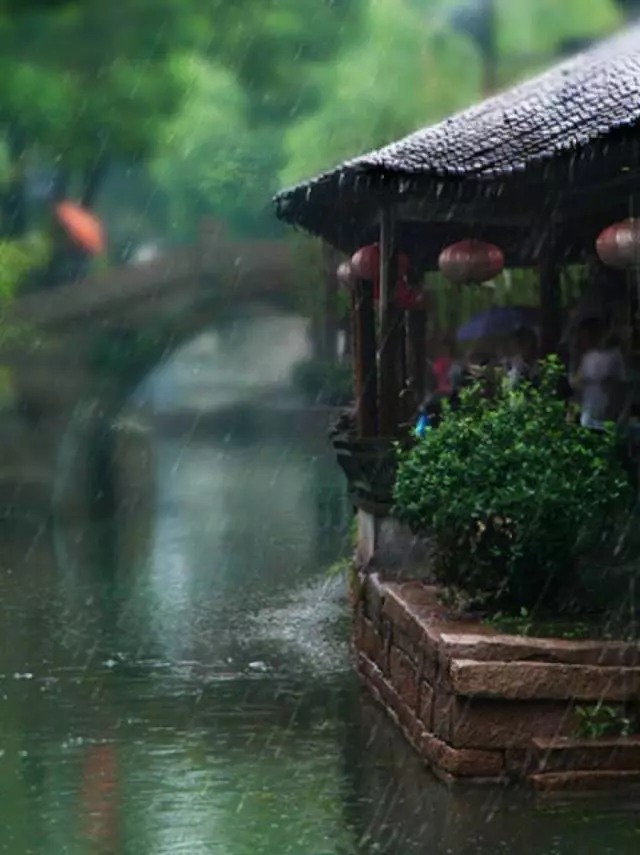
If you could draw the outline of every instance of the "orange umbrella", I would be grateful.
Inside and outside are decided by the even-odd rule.
[[[55,210],[56,216],[72,241],[90,254],[99,255],[105,252],[106,246],[106,240],[102,224],[95,216],[85,209],[69,201],[65,201],[58,204]]]

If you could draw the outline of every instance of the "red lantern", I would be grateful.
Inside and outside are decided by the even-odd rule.
[[[609,267],[622,270],[640,267],[640,221],[631,218],[605,228],[598,237],[596,243],[596,251],[601,261]]]
[[[377,281],[379,274],[380,256],[378,244],[373,244],[360,249],[352,256],[351,263],[352,270],[358,278],[368,281]]]
[[[442,273],[451,281],[459,284],[472,283],[481,283],[492,279],[501,273],[504,268],[505,261],[503,252],[498,246],[471,239],[458,242],[444,249],[439,258],[439,267]]]
[[[380,256],[378,244],[373,244],[362,248],[353,255],[350,265],[351,276],[368,281],[374,281],[373,294],[375,301],[379,300]],[[423,293],[409,288],[406,281],[410,268],[410,259],[405,253],[399,253],[398,258],[398,264],[396,288],[396,301],[400,308],[407,310],[422,307],[423,303]]]
[[[336,275],[340,286],[345,290],[351,290],[357,278],[353,270],[351,263],[347,261],[342,263],[338,266]]]
[[[379,280],[380,262],[380,254],[378,244],[373,244],[362,248],[354,254],[351,260],[351,268],[357,277],[364,280],[377,282]],[[408,273],[410,264],[408,256],[401,252],[398,257],[398,273],[399,277],[405,277]]]

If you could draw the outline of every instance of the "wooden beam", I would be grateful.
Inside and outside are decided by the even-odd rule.
[[[494,203],[489,210],[479,210],[478,203],[457,202],[425,200],[416,199],[400,204],[397,209],[397,221],[422,223],[426,225],[435,223],[450,224],[460,223],[469,226],[475,225],[485,229],[489,226],[496,226],[507,229],[511,232],[516,232],[530,227],[531,215],[518,215],[516,207],[516,200],[512,199]]]

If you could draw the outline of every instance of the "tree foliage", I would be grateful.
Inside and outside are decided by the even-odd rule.
[[[485,396],[480,384],[465,393],[460,409],[446,411],[442,424],[401,457],[395,489],[396,513],[416,531],[435,538],[436,576],[441,583],[461,589],[495,607],[518,614],[521,609],[543,605],[558,608],[562,595],[579,581],[580,568],[608,541],[616,543],[615,533],[631,507],[632,488],[621,461],[618,437],[614,429],[600,433],[581,428],[568,421],[565,404],[555,393],[562,367],[551,359],[544,368],[540,388],[524,387],[515,391],[500,390],[495,398]]]
[[[3,206],[4,220],[26,230],[25,217],[12,214],[24,193],[26,163],[49,164],[64,175],[57,192],[78,195],[93,205],[111,165],[136,165],[150,174],[168,203],[171,221],[186,238],[203,215],[224,216],[234,230],[247,234],[268,233],[267,200],[281,182],[290,183],[435,120],[480,97],[482,57],[471,31],[454,27],[459,0],[257,0],[93,0],[0,0],[0,130],[4,135],[9,161]],[[566,0],[562,4],[549,0],[496,0],[499,76],[504,84],[553,58],[565,38],[599,36],[621,22],[616,0]]]
[[[264,227],[271,192],[275,191],[275,166],[279,157],[279,138],[275,129],[268,126],[252,127],[250,120],[250,99],[235,75],[226,67],[195,55],[176,58],[174,62],[175,75],[188,93],[179,111],[164,127],[158,141],[157,155],[151,162],[152,173],[167,197],[172,222],[186,234],[194,234],[200,217],[213,215],[227,220],[234,229],[245,233],[253,231],[258,223]]]
[[[473,27],[457,27],[458,0],[378,0],[366,4],[358,39],[344,48],[336,62],[318,66],[314,80],[316,91],[322,93],[321,105],[311,114],[292,124],[287,135],[287,162],[282,174],[282,184],[290,184],[429,124],[481,98],[483,55],[474,37]],[[496,0],[497,76],[504,86],[553,60],[566,38],[595,38],[612,31],[622,20],[614,0],[594,0],[587,5],[578,0],[557,3],[552,0]]]
[[[346,49],[336,62],[316,68],[314,83],[323,98],[320,108],[292,125],[287,136],[287,163],[283,175],[283,183],[288,184],[333,165],[337,162],[386,143],[470,101],[478,92],[478,69],[471,48],[453,34],[446,45],[436,37],[436,32],[417,10],[395,0],[381,0],[370,7],[357,41]],[[454,72],[457,65],[464,69],[462,74]]]

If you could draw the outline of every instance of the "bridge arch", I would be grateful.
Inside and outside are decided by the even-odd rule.
[[[177,250],[142,267],[121,267],[101,273],[87,279],[21,297],[11,309],[9,320],[29,330],[24,341],[2,351],[0,361],[13,372],[15,389],[25,421],[24,440],[34,446],[28,457],[47,457],[40,470],[53,470],[60,444],[73,420],[77,428],[79,410],[94,427],[83,426],[83,430],[100,434],[140,382],[199,332],[215,325],[233,324],[239,308],[257,304],[291,312],[296,306],[294,266],[289,246],[282,242],[237,243],[226,239],[212,239],[209,234],[207,244]],[[45,444],[38,439],[43,433],[48,438]]]

